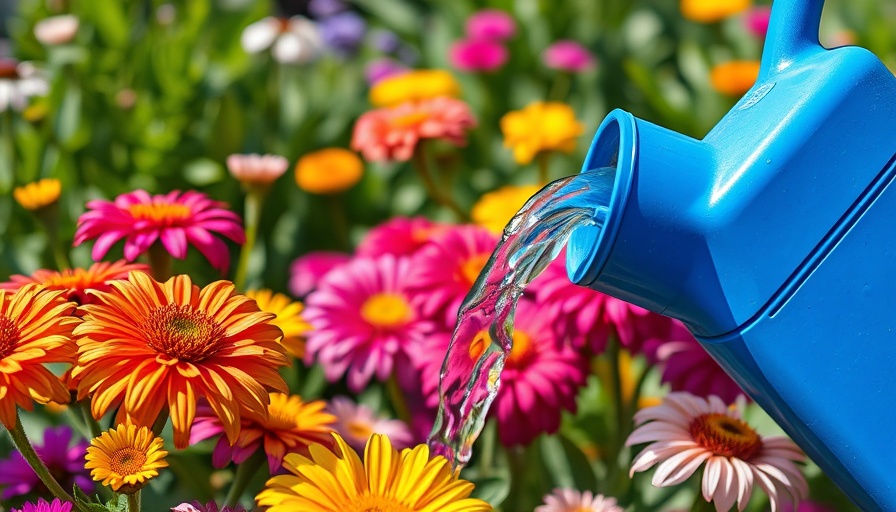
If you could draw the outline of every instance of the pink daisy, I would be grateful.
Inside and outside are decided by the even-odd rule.
[[[414,444],[411,432],[406,424],[399,420],[385,418],[380,416],[370,407],[362,404],[357,404],[347,397],[343,396],[337,396],[330,400],[327,410],[336,418],[336,422],[333,426],[334,430],[341,435],[350,446],[359,452],[363,452],[369,438],[373,434],[385,434],[399,451]]]
[[[158,240],[173,257],[180,259],[186,258],[188,244],[192,244],[209,260],[213,267],[224,273],[229,265],[229,250],[225,243],[212,234],[217,233],[241,245],[246,240],[238,215],[225,209],[225,204],[211,200],[204,194],[194,191],[181,192],[175,191],[162,195],[151,195],[143,189],[119,195],[114,201],[94,200],[87,203],[88,211],[80,216],[74,239],[74,245],[79,245],[87,240],[96,239],[91,255],[95,261],[101,260],[113,244],[124,238],[124,256],[130,262],[145,252]]]
[[[298,297],[303,297],[312,291],[320,280],[332,269],[349,261],[352,257],[346,253],[323,251],[317,251],[309,253],[294,260],[290,266],[290,272],[289,289],[292,294]]]
[[[477,12],[470,16],[466,22],[466,32],[469,37],[477,39],[488,39],[498,41],[503,41],[510,38],[515,34],[516,28],[516,24],[512,16],[504,11],[496,9],[485,9]]]
[[[756,484],[770,497],[772,512],[776,512],[786,501],[797,502],[808,495],[807,482],[794,461],[805,461],[804,453],[787,437],[762,438],[755,430],[742,420],[736,409],[729,407],[718,397],[701,398],[687,393],[681,392],[668,395],[660,405],[643,409],[634,416],[636,428],[625,442],[627,446],[650,443],[632,462],[630,475],[658,466],[651,482],[658,487],[675,486],[684,482],[703,465],[702,494],[706,502],[714,502],[717,512],[729,511],[737,502],[738,510],[744,510]]]
[[[33,283],[40,284],[51,290],[64,290],[66,300],[74,301],[81,305],[95,302],[96,296],[86,292],[90,290],[109,291],[111,287],[111,283],[118,280],[127,280],[131,271],[139,271],[148,272],[149,268],[146,264],[130,263],[123,260],[113,262],[98,262],[85,269],[81,268],[65,269],[60,271],[44,269],[37,270],[29,276],[19,275],[12,275],[9,282],[0,283],[0,289],[15,291],[26,284]]]
[[[545,64],[549,68],[572,73],[579,73],[593,68],[595,64],[595,58],[592,53],[578,42],[571,40],[560,40],[552,44],[544,50],[542,57]]]
[[[22,505],[21,508],[11,508],[9,512],[69,512],[72,510],[73,504],[67,501],[61,501],[57,498],[54,498],[52,502],[47,502],[44,498],[39,498],[38,502],[27,502]]]
[[[558,488],[548,495],[544,497],[544,504],[537,507],[533,512],[624,512],[624,509],[618,505],[615,498],[606,497],[600,494],[595,495],[590,491],[583,492],[567,488]]]
[[[422,318],[407,292],[411,274],[411,261],[406,258],[385,255],[375,259],[359,257],[329,272],[319,284],[318,288],[307,297],[304,318],[315,328],[308,334],[305,362],[311,365],[315,360],[323,365],[327,379],[334,381],[347,374],[349,388],[356,392],[362,390],[374,375],[381,381],[390,377],[396,362],[400,363],[417,348],[432,328],[432,323]]]
[[[376,257],[386,254],[392,254],[396,256],[411,256],[432,239],[444,230],[445,226],[423,217],[394,217],[379,225],[372,228],[361,241],[356,250],[357,255],[367,257]]]
[[[423,139],[443,139],[457,146],[466,145],[466,132],[477,123],[468,105],[460,100],[447,97],[437,97],[430,99],[403,103],[397,106],[377,109],[365,113],[356,122],[353,132],[351,147],[362,154],[369,161],[410,161],[419,141]]]
[[[463,39],[452,44],[449,51],[449,59],[453,67],[463,71],[495,71],[504,65],[508,61],[509,51],[499,42],[488,39]]]

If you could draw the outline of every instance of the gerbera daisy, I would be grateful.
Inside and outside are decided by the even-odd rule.
[[[600,494],[595,495],[590,491],[582,491],[566,488],[558,488],[548,495],[544,497],[544,504],[537,507],[533,512],[624,512],[624,509],[618,505],[616,499],[604,496]]]
[[[411,277],[411,260],[385,255],[376,259],[359,257],[327,274],[318,287],[306,300],[305,318],[313,327],[307,338],[305,362],[309,365],[316,360],[322,364],[328,379],[334,381],[348,373],[348,385],[354,392],[363,389],[374,375],[381,380],[387,379],[392,372],[394,365],[415,349],[432,329],[432,323],[423,319],[407,292]]]
[[[635,414],[636,428],[625,442],[627,446],[650,443],[633,461],[630,474],[647,470],[658,464],[652,480],[654,486],[661,487],[678,485],[685,481],[701,466],[705,466],[702,481],[702,495],[707,502],[714,502],[717,512],[729,511],[737,502],[738,510],[744,510],[756,484],[769,496],[773,512],[788,500],[797,501],[805,498],[808,493],[806,480],[794,461],[805,461],[804,453],[787,437],[762,438],[756,431],[741,419],[737,410],[728,406],[715,395],[705,399],[683,392],[669,394],[660,405],[641,410]]]
[[[30,211],[36,211],[47,207],[56,203],[60,197],[61,191],[61,183],[58,179],[46,178],[13,189],[13,198],[24,208]]]
[[[132,272],[127,280],[113,282],[110,292],[94,292],[97,303],[83,306],[84,322],[75,331],[79,347],[78,360],[71,374],[80,399],[92,396],[92,414],[99,420],[109,409],[119,407],[116,422],[151,426],[166,404],[173,424],[175,447],[186,448],[198,398],[205,397],[224,425],[230,443],[236,442],[241,416],[250,410],[263,415],[268,405],[268,389],[286,391],[285,383],[278,373],[278,367],[288,364],[283,348],[276,342],[283,332],[269,321],[275,316],[260,311],[254,301],[236,293],[232,283],[225,281],[213,282],[201,290],[185,275],[175,276],[163,284],[140,272]]]
[[[70,489],[75,485],[88,493],[93,489],[93,483],[83,468],[83,459],[88,444],[86,440],[79,440],[72,446],[73,431],[67,426],[49,427],[43,431],[43,444],[34,446],[35,451],[51,473],[64,489]],[[3,491],[0,497],[4,500],[31,493],[44,496],[49,492],[23,456],[17,451],[13,451],[7,459],[0,460],[0,487]]]
[[[71,512],[73,505],[71,502],[65,501],[61,501],[57,498],[54,498],[52,502],[47,502],[44,498],[39,498],[37,503],[27,502],[23,504],[21,508],[14,508],[10,509],[10,512]]]
[[[372,434],[385,434],[397,449],[408,447],[412,444],[412,437],[411,432],[406,424],[400,420],[389,419],[379,416],[371,407],[361,404],[357,404],[347,397],[343,396],[338,396],[331,399],[327,408],[335,417],[336,421],[334,428],[354,450],[361,451],[364,447]]]
[[[512,150],[516,162],[523,165],[530,163],[538,153],[556,151],[571,153],[575,148],[578,137],[584,133],[585,127],[575,116],[573,109],[567,104],[560,102],[546,102],[536,101],[520,110],[508,112],[500,120],[501,130],[504,136],[504,145]]]
[[[312,510],[322,512],[360,512],[373,510],[417,512],[468,512],[491,511],[492,507],[484,501],[468,497],[474,488],[472,483],[460,479],[444,456],[431,457],[427,445],[421,445],[398,452],[386,436],[376,434],[371,437],[366,446],[363,465],[360,458],[339,435],[334,434],[336,445],[335,453],[320,445],[311,445],[309,457],[289,453],[284,460],[284,466],[290,474],[276,476],[268,480],[265,488],[256,498],[258,504],[270,512],[290,512],[298,510]]]
[[[331,270],[337,266],[350,261],[351,256],[345,253],[325,251],[315,251],[295,259],[290,266],[289,292],[298,297],[304,297],[317,287],[318,282]]]
[[[299,396],[280,393],[271,393],[269,406],[265,415],[249,412],[243,416],[238,439],[232,446],[222,435],[213,451],[213,463],[215,467],[222,468],[230,461],[240,465],[262,446],[267,456],[269,469],[272,474],[280,468],[283,457],[286,453],[301,452],[307,453],[307,447],[314,443],[326,444],[331,441],[332,425],[336,418],[324,410],[326,403],[318,400],[305,402]],[[224,430],[223,424],[211,408],[203,405],[198,409],[190,440],[191,444],[222,434]]]
[[[151,195],[143,189],[117,196],[114,201],[94,200],[87,203],[88,211],[81,215],[74,238],[74,245],[79,245],[87,240],[96,239],[92,252],[93,259],[98,262],[118,240],[125,239],[124,256],[130,262],[145,252],[158,240],[173,257],[180,259],[186,258],[188,245],[192,244],[208,259],[212,266],[222,272],[226,271],[229,265],[229,249],[223,241],[212,234],[219,234],[241,245],[245,240],[245,235],[238,216],[233,212],[225,209],[226,204],[209,199],[205,194],[194,191],[175,191],[162,195]]]
[[[170,509],[173,512],[247,512],[245,508],[241,505],[227,506],[220,507],[214,502],[210,502],[203,504],[197,500],[189,503],[182,503]]]
[[[360,241],[356,250],[356,255],[375,258],[387,254],[392,254],[396,256],[412,256],[435,236],[446,228],[444,224],[437,223],[425,217],[393,217],[369,230],[362,240]]]
[[[52,401],[59,403],[68,403],[70,399],[69,391],[60,379],[44,366],[45,363],[74,363],[77,348],[72,339],[72,330],[80,321],[73,313],[76,305],[64,299],[62,292],[45,290],[34,284],[29,284],[14,292],[0,290],[0,421],[9,431],[16,427],[16,405],[30,411],[35,401],[42,404]]]
[[[293,301],[284,294],[274,293],[270,290],[264,289],[255,291],[247,291],[246,296],[256,301],[258,306],[261,311],[277,315],[270,323],[280,328],[284,334],[280,342],[290,355],[300,359],[304,357],[305,347],[305,337],[312,327],[302,316],[304,304],[297,301]]]
[[[61,271],[45,269],[37,270],[29,276],[19,275],[12,275],[9,282],[0,283],[0,288],[12,291],[16,290],[28,283],[35,283],[43,285],[46,289],[63,291],[66,299],[82,304],[90,303],[93,299],[87,290],[109,291],[111,281],[127,279],[131,271],[149,271],[149,266],[139,263],[128,263],[122,259],[114,262],[98,262],[85,269],[80,268],[66,269]]]
[[[103,485],[112,487],[115,492],[133,494],[145,485],[148,480],[158,476],[158,470],[169,465],[164,459],[169,454],[163,447],[163,439],[155,436],[149,428],[132,425],[120,425],[103,433],[91,441],[91,446],[87,448],[85,469],[91,469],[91,475],[95,481],[101,481]]]

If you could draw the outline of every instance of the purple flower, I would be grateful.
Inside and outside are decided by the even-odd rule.
[[[399,50],[401,46],[401,40],[394,32],[383,29],[376,29],[371,34],[372,46],[377,50],[383,53],[391,54]]]
[[[10,512],[70,512],[73,504],[70,502],[63,502],[56,498],[51,502],[47,502],[44,498],[40,498],[36,504],[30,502],[24,503],[22,507],[18,509],[11,509]]]
[[[209,502],[204,505],[200,502],[195,500],[189,503],[182,503],[170,509],[173,512],[246,512],[246,509],[242,505],[226,506],[219,508],[215,502]]]
[[[88,471],[84,469],[84,458],[88,444],[87,440],[80,440],[72,447],[72,430],[65,425],[44,430],[43,446],[35,445],[35,450],[51,472],[64,488],[70,489],[75,485],[88,492],[92,490],[94,485]],[[23,457],[18,451],[13,451],[8,458],[0,461],[0,485],[3,489],[0,499],[7,500],[13,497],[30,493],[45,494],[49,492]]]
[[[455,68],[464,71],[493,71],[498,69],[506,63],[509,56],[506,48],[499,42],[487,39],[466,39],[454,43],[449,50],[449,60]]]
[[[338,53],[342,55],[350,55],[355,53],[361,44],[366,31],[366,24],[361,16],[356,13],[348,11],[336,14],[325,18],[320,21],[318,26],[325,44]]]
[[[514,19],[507,13],[503,11],[495,9],[484,9],[472,15],[467,19],[466,26],[467,35],[472,39],[488,39],[498,41],[503,41],[510,38],[515,34],[516,26]]]
[[[311,0],[308,6],[309,13],[316,18],[321,19],[337,14],[348,9],[346,3],[341,0]]]
[[[547,67],[554,69],[575,73],[581,72],[589,69],[593,67],[595,63],[595,59],[591,52],[577,42],[572,40],[559,40],[548,47],[543,53],[543,61]]]
[[[408,68],[403,64],[390,58],[383,58],[372,61],[365,66],[365,78],[369,85],[373,85],[386,78],[407,72]]]

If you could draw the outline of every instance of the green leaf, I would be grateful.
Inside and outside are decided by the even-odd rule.
[[[510,484],[509,479],[497,476],[480,478],[470,480],[475,484],[475,488],[470,497],[472,497],[484,500],[494,505],[498,505],[504,502],[508,495],[510,490]]]
[[[560,487],[580,489],[595,489],[597,485],[597,479],[593,467],[581,449],[566,437],[560,434],[551,436],[542,436],[539,442],[542,460],[556,487]]]
[[[73,493],[73,497],[77,508],[90,512],[107,512],[108,508],[106,506],[102,505],[98,498],[95,500],[86,495],[80,487],[74,484]]]

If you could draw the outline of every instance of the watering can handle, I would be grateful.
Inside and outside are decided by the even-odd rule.
[[[760,76],[769,76],[785,69],[805,50],[821,48],[818,35],[824,0],[773,0],[769,27],[763,52]]]

